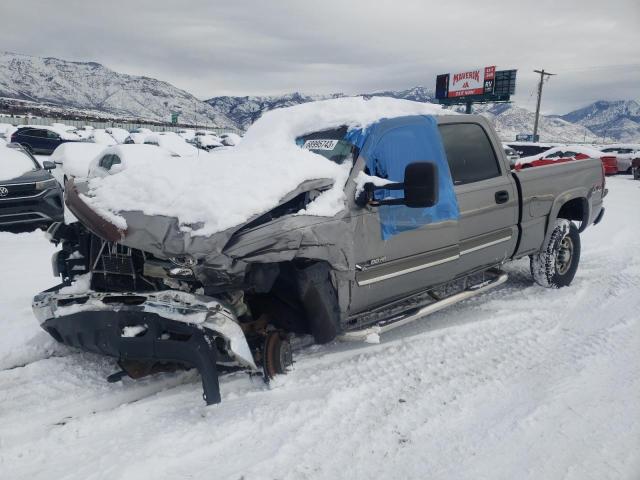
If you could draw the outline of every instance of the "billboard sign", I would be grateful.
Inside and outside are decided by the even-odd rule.
[[[491,95],[494,91],[496,75],[496,66],[489,66],[487,67],[440,75],[437,77],[436,88],[436,99],[467,97],[482,95]]]
[[[474,95],[480,95],[493,92],[494,81],[495,77],[495,66],[488,67],[449,74],[448,97],[458,97]]]

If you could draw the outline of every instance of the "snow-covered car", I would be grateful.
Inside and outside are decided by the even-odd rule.
[[[88,167],[88,171],[87,178],[101,178],[116,174],[128,168],[137,164],[141,164],[146,165],[149,160],[153,162],[164,159],[174,160],[174,155],[167,151],[152,145],[138,144],[122,144],[102,149],[99,155],[94,156]]]
[[[600,146],[600,150],[605,153],[610,153],[616,155],[619,173],[632,173],[632,168],[631,164],[633,159],[640,155],[640,144],[616,144],[612,145]]]
[[[143,145],[110,147],[111,152],[147,147],[147,153],[122,162],[118,173],[67,186],[67,204],[79,223],[52,226],[48,237],[63,246],[52,262],[64,285],[37,294],[32,305],[41,326],[59,342],[117,358],[123,371],[133,377],[191,365],[200,371],[206,403],[220,402],[218,371],[243,369],[270,378],[289,369],[293,349],[312,342],[325,343],[339,338],[378,341],[380,334],[506,282],[502,263],[529,256],[532,277],[542,286],[556,288],[570,285],[579,265],[581,231],[602,219],[605,180],[599,159],[563,163],[545,168],[512,171],[495,130],[482,115],[455,115],[437,105],[378,97],[367,100],[355,96],[271,110],[253,124],[239,145],[207,156],[157,158],[162,149]]]
[[[53,175],[63,187],[66,179],[70,177],[85,178],[88,176],[90,166],[92,161],[105,150],[107,146],[102,144],[89,142],[71,142],[64,143],[57,147],[52,154],[50,159],[56,166]]]
[[[175,133],[171,132],[162,132],[158,133],[148,134],[142,143],[149,145],[154,145],[169,151],[170,153],[181,157],[198,155],[198,149],[189,143],[182,137]]]
[[[221,139],[214,135],[205,134],[201,135],[196,135],[188,142],[193,145],[197,148],[202,150],[209,151],[225,146]]]
[[[223,145],[228,146],[235,146],[239,144],[242,138],[241,136],[235,133],[229,132],[225,133],[223,133],[218,137],[220,138]]]
[[[526,157],[538,155],[552,148],[561,146],[560,144],[554,143],[526,142],[524,141],[516,141],[512,142],[505,142],[504,145],[513,148],[517,153],[521,157]]]
[[[120,143],[113,135],[109,133],[104,129],[93,129],[86,138],[90,142],[101,144],[107,146],[115,145]]]
[[[51,161],[44,161],[42,167],[31,154],[18,144],[0,145],[0,227],[13,226],[19,224],[29,224],[37,226],[47,227],[54,222],[59,222],[63,220],[63,214],[62,191],[60,186],[50,173],[56,167]]]
[[[605,174],[612,175],[618,173],[618,166],[617,157],[612,154],[602,152],[594,148],[582,145],[568,145],[550,149],[541,154],[518,159],[515,163],[514,169],[519,170],[525,168],[541,166],[578,160],[593,159],[600,159],[602,163]]]
[[[0,138],[3,138],[7,143],[10,142],[12,134],[17,130],[17,127],[7,123],[0,123]]]
[[[105,132],[112,136],[118,144],[124,144],[126,139],[130,134],[128,131],[122,128],[114,127],[109,127],[105,129]]]

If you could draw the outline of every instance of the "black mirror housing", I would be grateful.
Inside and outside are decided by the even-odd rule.
[[[42,165],[45,170],[52,170],[56,168],[56,166],[54,162],[48,161],[44,161],[43,160]]]
[[[433,207],[438,201],[438,196],[439,190],[437,166],[433,163],[429,162],[415,162],[407,165],[405,169],[404,182],[404,203],[407,207],[414,208],[422,208]]]

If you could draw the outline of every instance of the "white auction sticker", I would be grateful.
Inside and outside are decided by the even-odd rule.
[[[312,150],[333,150],[337,144],[339,140],[319,139],[312,140],[306,140],[302,148]]]

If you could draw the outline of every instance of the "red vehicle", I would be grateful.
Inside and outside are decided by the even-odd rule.
[[[517,161],[514,168],[517,170],[524,168],[546,165],[590,158],[599,158],[602,162],[604,171],[606,175],[612,175],[618,173],[617,157],[610,153],[605,153],[590,147],[578,145],[572,146],[563,146],[552,148],[538,155],[522,158]]]

